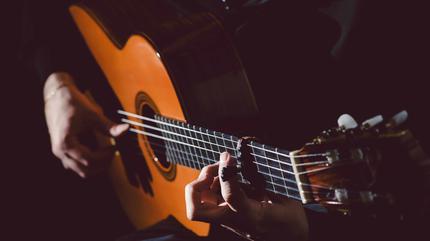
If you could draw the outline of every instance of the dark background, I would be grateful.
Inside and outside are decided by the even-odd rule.
[[[20,14],[21,6],[17,3],[12,2],[4,6],[1,17],[1,26],[3,32],[1,36],[2,56],[1,72],[3,72],[1,92],[1,152],[1,187],[0,240],[86,240],[112,240],[131,231],[131,227],[123,213],[106,177],[100,177],[83,180],[73,173],[64,170],[59,160],[51,154],[49,138],[44,119],[42,88],[36,74],[27,68],[17,57],[21,41],[21,18]]]
[[[2,103],[1,116],[1,184],[1,229],[0,239],[9,240],[23,240],[27,239],[44,240],[111,240],[129,231],[129,227],[105,178],[82,180],[72,173],[64,171],[59,161],[51,155],[48,135],[43,115],[42,87],[34,74],[23,66],[16,57],[20,39],[20,26],[19,5],[11,3],[3,7],[1,36],[2,56],[2,72],[1,99]],[[338,86],[363,93],[361,100],[355,100],[364,107],[379,105],[386,102],[408,100],[406,105],[413,114],[414,129],[427,131],[416,131],[423,140],[428,134],[426,126],[430,117],[427,112],[429,107],[427,82],[429,81],[428,20],[425,6],[419,6],[413,1],[374,1],[378,3],[364,5],[359,19],[341,53],[343,70],[348,78]],[[367,90],[372,90],[372,99],[380,99],[379,103],[371,102]],[[348,20],[348,16],[341,16],[344,22]],[[387,95],[395,97],[387,99]],[[428,141],[423,142],[428,146]]]

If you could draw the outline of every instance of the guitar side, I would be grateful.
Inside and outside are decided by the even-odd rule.
[[[225,60],[235,62],[235,66],[226,65],[226,69],[206,72],[203,76],[192,77],[179,66],[182,62],[178,56],[182,56],[184,50],[196,40],[183,38],[174,45],[163,42],[159,36],[148,34],[131,34],[121,47],[109,36],[107,27],[88,6],[94,5],[72,5],[70,11],[92,54],[101,68],[123,110],[134,113],[142,114],[147,110],[182,121],[190,120],[212,126],[215,121],[237,116],[242,117],[256,113],[255,102],[247,82],[246,76],[240,66],[240,62],[232,51],[230,56]],[[139,229],[145,228],[172,215],[185,226],[200,235],[208,235],[209,225],[205,223],[189,221],[186,217],[184,193],[184,186],[198,176],[198,171],[178,165],[165,165],[155,158],[155,150],[148,144],[151,140],[141,136],[137,140],[141,157],[141,162],[146,162],[147,170],[151,177],[149,181],[151,191],[144,190],[142,181],[132,186],[123,157],[126,153],[119,152],[114,159],[110,172],[111,179],[121,203],[131,222]],[[208,27],[204,27],[196,32],[205,35],[217,33],[206,28],[218,28],[215,19],[208,18]],[[234,97],[222,99],[216,91],[225,88],[230,88]],[[194,66],[197,72],[199,67],[208,67],[209,60],[200,62],[200,66]],[[104,109],[109,108],[98,101]],[[187,36],[191,38],[200,38],[196,36]],[[156,42],[162,43],[157,46]]]

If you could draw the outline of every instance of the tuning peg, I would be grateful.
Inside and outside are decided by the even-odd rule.
[[[396,127],[402,124],[407,121],[408,116],[408,112],[405,110],[402,111],[394,115],[391,119],[386,125],[387,128],[391,128]]]
[[[353,129],[357,127],[358,125],[357,123],[351,115],[347,114],[344,114],[340,116],[337,121],[338,122],[338,126],[347,129]]]
[[[383,119],[382,115],[378,115],[373,117],[369,119],[368,119],[362,123],[362,126],[365,128],[371,128],[383,122]]]

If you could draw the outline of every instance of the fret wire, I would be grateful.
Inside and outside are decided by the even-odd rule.
[[[268,183],[274,185],[282,187],[286,189],[286,190],[290,190],[297,191],[298,193],[298,189],[292,187],[286,186],[288,185],[283,186],[279,184],[274,182],[275,181],[268,181]],[[265,171],[260,171],[261,174],[264,174],[275,177],[280,178],[280,177],[269,173],[263,172]],[[282,194],[286,195],[284,194],[286,193],[282,193],[278,191],[274,188],[273,189],[269,189],[267,190],[272,191]],[[171,151],[182,153],[184,153],[183,151],[176,149],[172,149]],[[287,181],[296,184],[296,182],[288,179],[284,179]],[[292,196],[292,194],[287,193],[287,196]],[[206,158],[204,157],[196,156],[199,158]],[[244,182],[244,179],[240,180],[243,182]],[[255,163],[258,165],[261,163]],[[158,144],[156,144],[159,146],[162,146]],[[193,162],[195,162],[194,160]]]
[[[285,180],[284,172],[281,172],[282,179],[284,183],[285,186],[287,186],[287,184]],[[289,195],[289,192],[287,188],[286,191],[287,195]],[[276,154],[277,159],[279,160],[279,156],[280,155]],[[282,169],[282,166],[278,163],[280,169]],[[275,148],[275,152],[277,152],[277,148]]]
[[[191,164],[192,160],[191,155],[189,151],[187,151],[188,146],[183,144],[180,144],[184,142],[182,137],[181,136],[177,137],[181,140],[181,143],[177,143],[180,148],[180,150],[183,150],[185,156],[185,160],[184,162],[188,167],[192,167],[195,166]],[[181,129],[176,126],[174,130],[180,133]]]
[[[179,149],[172,148],[169,150],[177,153],[180,153],[185,154],[187,153]],[[199,161],[191,160],[190,162],[186,163],[187,164],[183,166],[193,167],[191,166],[194,166],[188,163],[194,162],[195,163]],[[157,146],[158,146],[159,149],[161,146],[157,144],[155,144]],[[161,153],[159,152],[162,152],[157,150],[156,152]],[[198,157],[200,159],[203,157],[195,156]],[[153,145],[155,145],[153,144],[155,143],[150,144]],[[166,147],[169,148],[171,147]],[[152,148],[154,148],[153,146]]]
[[[295,199],[300,200],[300,198],[301,197],[286,193],[285,193],[278,191],[274,188],[273,189],[269,188],[265,188],[268,190],[279,194],[284,195],[291,198],[297,198]],[[299,192],[299,190],[295,188],[287,186],[283,186],[277,183],[270,181],[267,182],[273,186],[277,186],[285,188],[287,190],[292,190],[298,192]],[[271,175],[268,173],[263,172],[263,174],[264,174]],[[180,150],[176,150],[174,151],[178,151]]]
[[[198,140],[196,135],[194,133],[194,136],[193,136],[192,132],[190,132],[190,135],[193,137],[195,137],[194,139]],[[203,154],[201,150],[202,149],[198,149],[198,152],[200,152],[200,156],[203,156]],[[199,142],[197,140],[196,145],[199,146],[200,146]],[[203,167],[207,165],[203,160]],[[195,130],[195,126],[192,126],[192,129]],[[194,141],[193,142],[194,144]]]
[[[213,161],[216,162],[217,162],[217,158],[214,153],[215,152],[215,148],[214,150],[211,140],[210,142],[211,139],[209,134],[209,130],[207,128],[206,130],[207,134],[206,134],[208,138],[211,152],[210,152],[212,156]]]
[[[205,142],[202,142],[205,149],[205,157],[209,158],[208,152],[207,150],[208,148]],[[203,141],[203,135],[200,133],[202,132],[201,129],[203,128],[199,127],[200,135],[200,137]],[[207,164],[209,165],[212,164],[211,160],[210,162],[209,160]]]
[[[214,131],[214,135],[216,136],[215,139],[215,141],[217,145],[217,149],[219,154],[223,153],[222,152],[220,148],[221,145],[220,145],[218,141],[219,141],[219,136],[217,136],[217,132]]]
[[[268,161],[267,160],[266,154],[264,150],[264,143],[263,146],[263,154],[264,158],[263,160],[267,166],[270,166]],[[269,174],[272,183],[275,183],[274,182],[272,175],[273,175],[270,168],[268,168],[269,170],[270,176]],[[272,184],[273,189],[275,192],[275,186]]]
[[[223,142],[224,147],[226,150],[223,151],[227,151],[227,148],[228,148],[225,142],[224,135],[225,134],[221,133],[221,137]]]
[[[280,152],[276,153],[274,151],[268,150],[266,150],[275,154],[278,154],[285,157],[290,158],[290,155],[286,154]],[[254,146],[252,143],[254,143],[259,144],[256,142],[252,142],[249,144],[248,145],[248,146],[257,148],[258,149],[262,149],[262,147]]]
[[[196,167],[194,163],[194,159],[192,158],[192,154],[191,149],[188,142],[184,140],[184,139],[183,135],[180,136],[182,137],[180,137],[183,143],[188,144],[185,146],[186,150],[188,149],[187,154],[188,152],[188,159],[189,167],[193,168],[197,168]],[[179,132],[182,133],[180,134],[185,133],[184,129],[180,128],[179,127]]]
[[[232,140],[227,139],[223,137],[216,136],[215,134],[210,134],[207,129],[207,133],[203,133],[196,130],[191,130],[184,127],[180,127],[183,129],[197,133],[204,134],[208,136],[216,137],[215,138],[216,140],[221,139],[225,142],[225,140],[232,142]],[[256,146],[251,143],[252,144],[248,144],[248,146],[266,151],[289,158],[290,156],[286,154],[266,149],[263,147]],[[143,127],[153,128],[153,127],[126,119],[123,119],[123,122],[139,126],[145,126]],[[173,126],[177,127],[177,125],[169,123],[163,122],[164,123]],[[209,143],[207,144],[223,146],[218,144],[217,144]],[[230,148],[226,147],[229,149],[233,151],[234,151],[234,148]],[[290,163],[283,162],[284,164],[291,165]],[[200,140],[196,139],[196,141],[203,141],[205,140]],[[184,124],[185,123],[177,121],[179,122],[178,123]],[[173,133],[174,135],[178,135],[178,133]],[[186,136],[182,135],[184,137],[189,138],[191,138]],[[146,118],[144,119],[148,119],[152,120],[152,119],[144,117]],[[164,117],[164,118],[169,119],[169,118]],[[163,121],[158,121],[161,122]]]
[[[137,126],[143,127],[160,131],[161,129],[156,128],[156,127],[146,124],[141,123],[123,118],[122,121],[122,122]],[[181,129],[191,132],[202,134],[203,133],[196,130],[190,129],[190,126],[192,125],[187,124],[186,123],[187,127],[182,127]],[[155,123],[160,124],[162,124],[171,126],[175,126],[176,125],[165,121],[155,119],[158,121]],[[182,137],[193,139],[197,141],[203,141],[193,138],[190,133],[190,135],[185,135],[173,132],[173,133],[170,134],[178,135],[182,135]],[[164,117],[166,120],[170,120],[168,118]],[[178,123],[184,124],[186,124],[182,122],[180,122]],[[216,138],[218,137],[216,136],[212,136]],[[209,135],[211,134],[207,134],[205,135]],[[223,147],[222,145],[219,146]],[[158,117],[158,115],[155,116]]]
[[[140,130],[132,128],[131,127],[130,131],[140,134],[151,136],[157,138],[163,138],[162,136],[158,136],[145,131]],[[294,173],[289,171],[284,170],[273,167],[270,167],[276,169],[283,171],[290,174],[294,175]],[[191,144],[184,142],[179,142],[178,140],[178,144],[186,145],[188,148],[190,145]],[[213,152],[217,154],[220,154],[220,152],[213,151],[211,150],[207,150]],[[258,163],[261,165],[265,166],[266,165],[262,164]],[[172,140],[170,141],[174,141],[176,140]],[[201,147],[196,147],[199,148]]]
[[[295,188],[287,186],[284,186],[280,184],[276,183],[273,181],[268,181],[269,184],[274,185],[288,189],[293,190],[299,192],[299,190]],[[285,194],[285,193],[280,192],[274,189],[269,189],[270,191],[274,191],[278,193],[286,195]],[[260,173],[264,174],[273,176],[274,175],[272,175],[272,174],[261,171],[263,172]],[[196,157],[203,158],[205,157],[198,156]],[[175,150],[177,149],[173,150],[176,151],[180,152],[180,150]],[[274,176],[274,178],[275,177],[276,177],[278,176]],[[290,196],[292,195],[287,195]]]
[[[285,164],[291,166],[293,165],[291,163],[287,163],[280,160],[277,160],[272,158],[266,157],[253,153],[250,154],[252,155],[263,158],[267,158],[269,160],[279,163]],[[267,150],[266,148],[265,150]]]
[[[180,162],[183,166],[185,164],[184,161],[183,155],[182,153],[178,153],[178,158],[179,164]],[[177,142],[172,142],[172,146],[176,148],[174,149],[179,149],[179,144],[178,146]],[[173,131],[173,128],[170,126],[165,125],[165,129],[166,127],[169,131]],[[175,140],[178,140],[174,138],[172,138]],[[169,123],[169,120],[168,121]]]
[[[174,149],[179,149],[181,148],[179,144],[177,142],[181,141],[180,140],[178,136],[174,136],[176,137],[172,139],[176,141],[174,141],[172,142],[174,147],[176,148]],[[186,157],[184,154],[184,153],[179,152],[179,155],[181,160],[181,164],[187,166],[186,163],[187,158]],[[173,127],[169,125],[165,125],[166,128],[170,130],[168,131],[173,131],[174,133],[174,131]],[[171,122],[171,120],[167,120],[167,122]]]
[[[193,139],[187,138],[187,142],[191,144],[191,148],[192,152],[195,156],[198,156],[196,150],[201,148],[197,148],[195,147],[199,147],[201,146],[196,146],[194,143]],[[190,125],[188,124],[186,124],[186,128],[184,129],[185,131],[185,136],[191,136]],[[201,164],[200,166],[200,162],[197,161],[198,169],[202,169]]]
[[[168,140],[163,140],[165,146],[163,155],[164,154],[166,156],[167,160],[173,162],[173,158],[174,159],[171,153],[171,152],[168,147],[170,143]],[[168,138],[166,139],[170,139],[171,138],[166,135],[169,134],[163,131],[160,131],[162,136]],[[158,127],[161,127],[156,129],[162,130],[162,127],[161,124],[157,123],[156,124]],[[153,118],[161,118],[157,116],[156,116]]]
[[[138,119],[145,120],[153,122],[157,122],[158,121],[147,117],[138,115],[133,113],[127,112],[123,110],[118,110],[117,113],[123,115],[136,118]],[[282,156],[290,158],[291,157],[287,154],[283,154],[285,153],[277,152],[279,153],[274,153]],[[325,156],[328,154],[324,153],[320,153],[318,154],[314,154],[310,156]],[[252,143],[250,144],[248,144],[248,146],[257,148],[261,148],[260,147],[256,146],[253,146]],[[214,137],[214,136],[207,131],[206,135]],[[179,123],[184,124],[184,122],[180,121],[176,121]],[[184,128],[186,127],[180,126],[179,125],[180,128]],[[171,125],[175,125],[173,124],[168,124]],[[274,152],[272,151],[268,150],[271,152]],[[302,156],[298,156],[296,157],[300,157]],[[165,118],[167,118],[166,116]],[[170,119],[169,117],[168,119]],[[125,120],[127,120],[126,118]]]
[[[268,175],[273,177],[280,178],[282,177],[278,176],[265,172],[261,170],[259,170],[259,173]],[[285,181],[295,184],[296,184],[296,182],[287,178],[285,178]],[[286,188],[298,191],[298,189],[291,187],[290,187],[286,185],[285,189]],[[178,152],[186,153],[184,151],[176,149],[173,149],[173,151]],[[259,165],[266,165],[257,162],[253,162],[258,166]],[[202,159],[206,157],[199,156],[195,156],[200,159]],[[156,144],[157,146],[162,147],[164,146],[157,144]],[[194,161],[193,159],[193,162],[197,162],[199,161]],[[281,184],[275,184],[279,186]],[[208,158],[205,159],[209,160]],[[154,145],[153,143],[152,145]],[[269,165],[268,167],[270,167]]]
[[[284,193],[274,190],[266,189],[269,191],[273,191],[275,193],[286,196],[289,198],[292,198],[297,200],[298,201],[302,202],[301,198],[299,197],[301,196],[293,195],[288,195]]]
[[[167,133],[169,134],[167,134],[169,138],[175,140],[175,137],[171,134]],[[169,147],[173,148],[174,143],[177,143],[175,142],[167,142],[169,143]],[[176,152],[173,152],[173,155],[176,156],[177,160],[178,163],[179,161],[179,159]],[[164,128],[167,128],[167,126],[164,126]]]

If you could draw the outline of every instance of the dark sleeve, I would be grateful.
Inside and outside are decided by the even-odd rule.
[[[84,88],[88,86],[88,79],[80,76],[94,67],[94,62],[79,32],[74,24],[68,9],[70,2],[66,1],[50,0],[42,0],[40,1],[24,1],[22,16],[22,43],[20,56],[21,60],[37,74],[42,84],[52,72],[62,71],[70,73],[74,78],[80,88]]]

